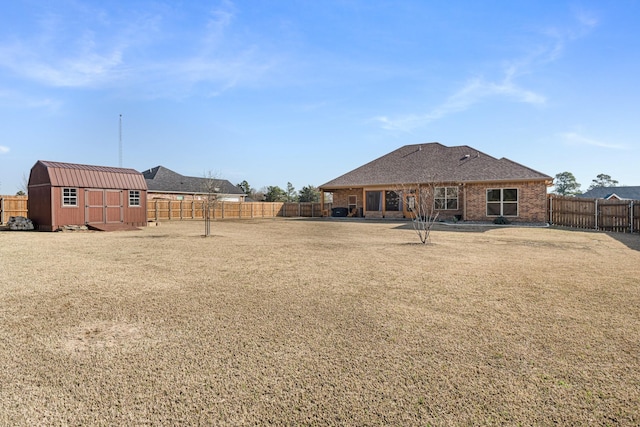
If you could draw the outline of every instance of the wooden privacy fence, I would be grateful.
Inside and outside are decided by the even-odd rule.
[[[28,196],[6,196],[0,195],[0,224],[6,224],[9,220],[11,216],[20,216],[27,217],[27,206]]]
[[[212,219],[241,219],[287,217],[322,217],[321,203],[295,203],[273,202],[221,202],[215,203],[212,209]],[[205,201],[189,200],[178,201],[174,200],[148,200],[147,205],[147,220],[152,221],[181,220],[204,220],[204,213]]]
[[[640,233],[640,201],[634,200],[613,200],[591,199],[550,195],[548,199],[548,206],[549,224],[578,228],[617,232]]]
[[[273,202],[216,202],[212,214],[212,219],[241,219],[287,217],[322,217],[321,203],[295,203]],[[204,220],[204,201],[190,200],[177,201],[171,200],[149,200],[147,204],[147,220],[152,221],[181,220]],[[11,216],[21,216],[28,217],[27,204],[28,196],[4,196],[0,195],[0,224],[6,224]],[[325,208],[330,210],[331,204],[325,204]]]

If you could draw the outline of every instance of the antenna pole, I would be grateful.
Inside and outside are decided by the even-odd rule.
[[[123,168],[122,167],[122,156],[123,158],[122,151],[122,114],[120,114],[119,119],[119,167]]]

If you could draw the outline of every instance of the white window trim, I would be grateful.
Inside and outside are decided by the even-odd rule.
[[[78,188],[69,187],[66,187],[62,188],[62,207],[78,207]],[[74,202],[73,204],[65,202],[65,199],[73,200]],[[65,191],[69,191],[69,194],[65,195]],[[73,191],[73,195],[70,195],[71,191]]]
[[[141,192],[138,190],[129,190],[128,196],[129,205],[128,203],[129,207],[141,207]],[[132,200],[136,199],[138,203],[136,204],[132,204]],[[137,196],[132,196],[132,193],[137,193]]]

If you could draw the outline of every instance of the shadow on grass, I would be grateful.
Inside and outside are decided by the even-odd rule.
[[[607,234],[616,240],[624,244],[629,248],[640,252],[640,234],[634,233],[633,234],[629,233],[615,233],[609,232],[605,234]]]
[[[466,232],[475,233],[482,233],[496,229],[509,228],[549,228],[545,225],[521,225],[517,224],[503,225],[498,225],[490,223],[435,223],[432,229],[434,231],[438,231],[462,233]],[[413,230],[413,223],[410,221],[405,221],[395,229]]]
[[[551,228],[559,230],[581,233],[590,233],[603,234],[608,236],[615,240],[616,240],[633,250],[640,251],[640,233],[625,233],[584,229],[566,227],[552,226]]]
[[[522,224],[496,225],[488,223],[484,224],[462,224],[437,223],[432,230],[454,232],[466,232],[481,233],[492,230],[504,228],[544,228],[575,232],[580,233],[591,233],[604,234],[622,243],[632,250],[640,251],[640,233],[625,233],[602,231],[564,227],[555,226],[551,226],[543,224]],[[412,230],[413,226],[411,222],[407,222],[396,228]]]

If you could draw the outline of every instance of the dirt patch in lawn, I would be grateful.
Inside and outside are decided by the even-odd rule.
[[[139,327],[130,324],[102,321],[68,329],[61,338],[61,349],[75,356],[84,356],[88,353],[94,351],[100,351],[117,347],[123,348],[127,348],[134,344],[139,342],[143,337]]]
[[[164,223],[137,231],[102,233],[0,233],[0,425],[258,425],[638,425],[640,401],[640,332],[639,237],[543,228],[497,228],[460,232],[450,227],[434,230],[430,246],[417,245],[413,230],[393,222],[283,220],[214,221],[211,238],[203,238],[203,222]]]

